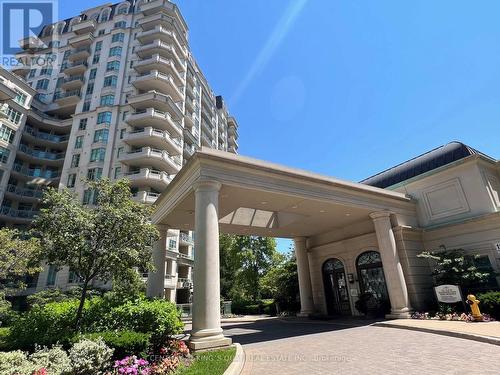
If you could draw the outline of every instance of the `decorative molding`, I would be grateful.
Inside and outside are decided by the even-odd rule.
[[[455,215],[465,213],[470,211],[470,207],[468,203],[462,186],[459,178],[454,178],[447,181],[434,185],[422,190],[422,195],[425,209],[431,221],[436,220]]]
[[[493,203],[497,208],[500,207],[500,177],[499,179],[497,175],[488,171],[483,170],[482,173],[488,192]]]

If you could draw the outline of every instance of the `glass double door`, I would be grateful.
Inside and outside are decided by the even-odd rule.
[[[343,264],[340,260],[333,258],[326,261],[323,266],[323,277],[325,296],[328,315],[351,315],[351,313],[346,276]]]

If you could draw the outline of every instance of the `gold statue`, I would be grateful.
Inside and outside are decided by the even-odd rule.
[[[473,295],[471,294],[467,296],[467,301],[466,301],[470,306],[472,314],[473,317],[475,321],[482,321],[483,317],[481,313],[478,304],[479,306],[480,301],[476,299],[477,298]]]

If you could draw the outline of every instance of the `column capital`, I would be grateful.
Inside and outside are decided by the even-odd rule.
[[[390,217],[392,213],[391,211],[376,211],[378,212],[373,212],[369,214],[370,218],[373,220],[381,219],[386,218],[390,218]]]
[[[193,188],[195,192],[202,191],[218,191],[221,189],[222,185],[219,181],[213,180],[198,180],[193,184]]]
[[[308,237],[302,236],[296,236],[298,237],[293,237],[293,239],[294,243],[301,242],[306,242],[307,238]]]

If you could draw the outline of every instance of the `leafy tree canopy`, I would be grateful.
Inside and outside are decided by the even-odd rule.
[[[89,283],[92,279],[110,280],[115,276],[128,274],[129,270],[134,267],[151,268],[151,243],[158,238],[157,228],[148,221],[153,208],[132,201],[128,180],[119,180],[113,183],[106,179],[88,182],[88,189],[93,192],[96,204],[89,206],[82,205],[77,196],[68,190],[48,189],[42,200],[43,207],[34,222],[34,232],[40,239],[42,250],[47,263],[58,267],[67,266],[82,280],[82,290],[76,324],[78,326]]]

